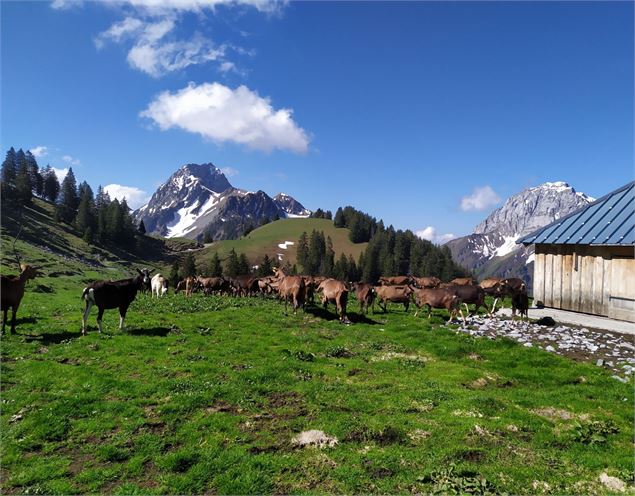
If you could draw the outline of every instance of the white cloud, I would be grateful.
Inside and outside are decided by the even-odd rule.
[[[127,39],[133,40],[127,55],[128,65],[153,77],[158,77],[167,73],[180,70],[192,65],[215,61],[219,63],[219,70],[223,73],[234,72],[240,75],[246,74],[235,63],[225,59],[228,48],[239,54],[250,53],[240,47],[222,44],[218,44],[196,32],[190,40],[180,40],[168,35],[174,32],[181,17],[187,12],[202,14],[206,10],[214,12],[217,6],[222,5],[232,7],[240,5],[251,6],[262,12],[269,13],[279,12],[286,3],[272,0],[114,0],[108,3],[132,7],[127,11],[134,13],[113,24],[105,31],[96,36],[94,40],[96,46],[99,50],[108,42],[120,43]],[[68,5],[70,0],[56,0],[53,6],[58,9]]]
[[[80,160],[69,155],[64,155],[63,157],[62,155],[62,160],[67,163],[71,165],[78,165],[81,163]]]
[[[456,237],[453,233],[437,234],[437,229],[433,226],[428,226],[421,230],[416,231],[415,234],[419,237],[440,245],[445,243]]]
[[[39,158],[47,155],[48,153],[48,148],[45,146],[38,146],[34,148],[29,150],[31,153],[35,158]]]
[[[238,175],[239,173],[239,171],[238,170],[231,167],[226,167],[220,169],[223,174],[228,177],[232,177]]]
[[[74,6],[80,6],[83,4],[83,0],[53,0],[51,4],[51,8],[58,10],[64,10]]]
[[[484,210],[500,202],[502,200],[491,187],[486,185],[482,187],[475,187],[471,195],[462,198],[460,207],[462,211],[480,210]]]
[[[53,167],[52,168],[55,173],[57,178],[60,183],[63,181],[67,174],[69,170],[69,168],[63,168],[61,169]]]
[[[115,23],[107,30],[99,34],[95,39],[95,43],[98,48],[102,48],[106,41],[120,42],[125,38],[131,35],[139,32],[144,25],[144,22],[134,17],[127,17],[119,22]]]
[[[168,11],[172,11],[193,12],[198,13],[207,10],[214,10],[219,6],[239,6],[241,5],[255,7],[259,12],[270,13],[275,13],[280,11],[282,7],[286,5],[287,1],[267,0],[129,0],[121,3],[129,3],[135,7],[140,8],[152,13],[162,13]]]
[[[273,108],[269,99],[261,97],[257,93],[242,85],[235,90],[215,82],[198,85],[191,83],[186,87],[174,93],[166,91],[159,94],[139,116],[153,120],[161,130],[177,128],[201,135],[218,143],[231,142],[241,144],[253,149],[268,151],[275,149],[284,149],[303,154],[308,150],[309,140],[306,132],[296,124],[292,118],[292,110],[283,108],[277,111]]]
[[[125,186],[117,184],[110,184],[103,187],[104,191],[108,193],[111,199],[115,199],[121,200],[125,198],[130,208],[136,209],[148,202],[149,196],[146,192],[138,188],[134,187]]]

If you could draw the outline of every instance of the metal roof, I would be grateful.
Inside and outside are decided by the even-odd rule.
[[[590,204],[518,240],[518,244],[572,244],[595,245],[635,245],[635,180],[610,193]]]

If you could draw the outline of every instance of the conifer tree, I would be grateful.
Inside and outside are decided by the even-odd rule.
[[[42,194],[45,199],[49,201],[54,203],[57,199],[60,191],[60,185],[57,177],[55,172],[50,165],[47,165],[42,174],[43,178],[43,190]]]
[[[173,286],[172,287],[176,288],[177,284],[179,281],[179,267],[178,260],[175,260],[172,265],[170,271],[168,278],[169,283]]]
[[[241,275],[245,275],[250,273],[250,269],[251,269],[248,259],[244,253],[239,254],[238,263],[238,267],[239,265],[238,274]]]
[[[79,204],[79,200],[76,181],[72,168],[69,168],[68,172],[62,182],[60,191],[58,207],[57,209],[60,220],[70,224],[75,218]]]
[[[194,256],[192,253],[187,253],[183,259],[181,266],[179,271],[181,278],[192,277],[196,276],[196,270]]]
[[[33,154],[29,150],[25,154],[28,166],[30,179],[32,187],[32,192],[36,195],[41,197],[43,190],[43,178],[40,172],[38,163],[36,159]]]
[[[309,264],[308,266],[309,250],[308,237],[306,232],[303,232],[298,241],[297,248],[297,253],[296,255],[297,261],[305,273],[309,273]]]
[[[146,228],[143,219],[142,219],[139,224],[138,228],[138,232],[143,235],[147,234],[146,233]]]
[[[240,268],[239,263],[238,256],[233,248],[232,248],[230,252],[227,260],[226,269],[226,275],[230,277],[236,277],[239,273]]]
[[[7,153],[0,172],[1,192],[3,201],[7,201],[12,200],[15,196],[15,183],[17,175],[17,163],[16,152],[12,146]]]
[[[257,272],[258,277],[264,277],[271,276],[273,272],[273,265],[271,260],[267,254],[265,254]]]
[[[19,206],[30,205],[32,200],[32,187],[31,178],[29,174],[29,166],[25,155],[23,153],[20,163],[19,162],[15,183],[15,195]]]
[[[210,265],[210,276],[213,277],[218,277],[222,276],[222,267],[220,258],[216,252],[215,252],[211,260]]]

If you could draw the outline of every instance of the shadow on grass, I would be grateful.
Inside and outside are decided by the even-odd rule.
[[[168,335],[171,331],[171,329],[166,327],[156,327],[152,328],[144,328],[130,329],[126,330],[127,334],[138,336],[147,336],[164,337]]]
[[[322,307],[314,306],[309,307],[305,308],[305,312],[323,320],[331,321],[335,320],[339,320],[338,315],[333,311],[326,310]],[[380,324],[377,321],[370,319],[365,315],[357,313],[347,312],[346,316],[347,316],[351,323],[357,324],[358,323],[362,323],[372,325]],[[331,306],[330,308],[335,308]]]
[[[38,341],[44,345],[54,344],[58,344],[64,341],[77,338],[81,336],[81,331],[76,332],[65,332],[55,333],[33,334],[23,334],[24,339],[28,342]]]

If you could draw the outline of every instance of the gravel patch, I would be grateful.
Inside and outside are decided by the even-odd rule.
[[[468,318],[466,325],[462,324],[455,330],[477,337],[483,337],[491,339],[503,337],[516,341],[527,347],[534,347],[581,361],[588,361],[613,371],[616,377],[622,380],[629,379],[635,372],[635,337],[614,332],[584,327],[567,326],[557,323],[553,327],[540,326],[533,322],[507,319],[496,316],[490,318],[482,316],[473,316]]]

